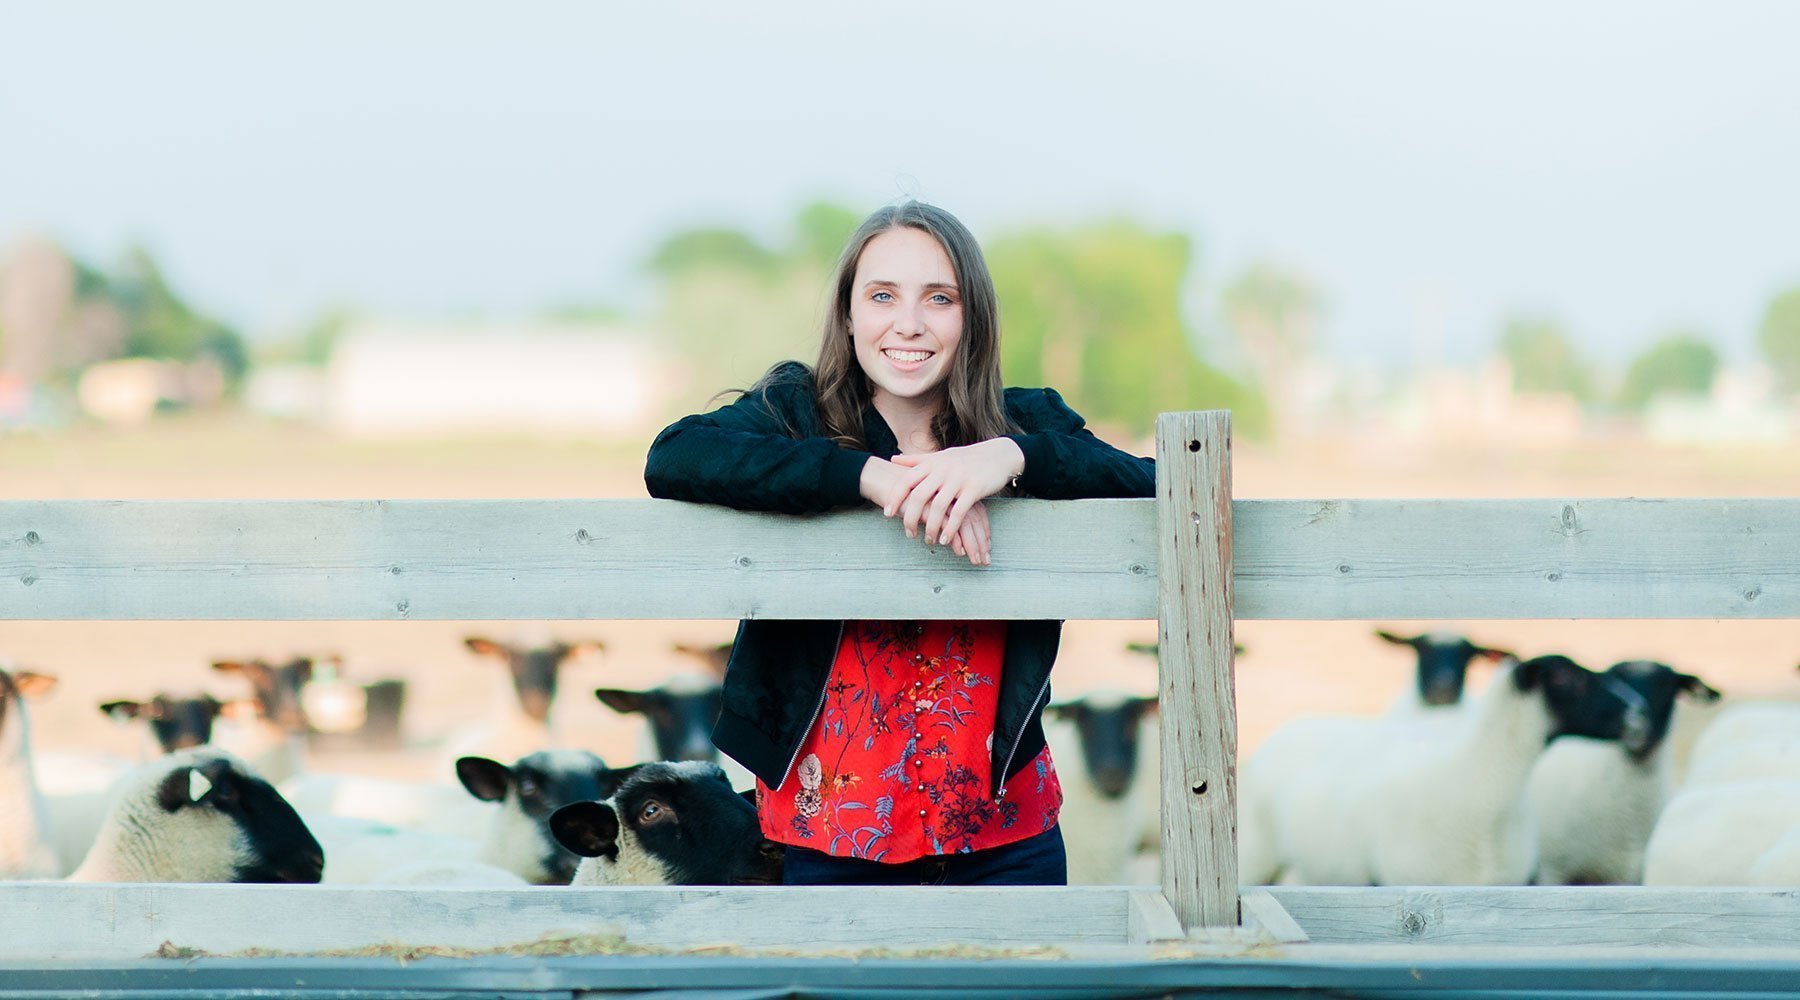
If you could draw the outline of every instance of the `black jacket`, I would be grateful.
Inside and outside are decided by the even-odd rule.
[[[823,434],[810,369],[788,361],[775,369],[765,391],[748,393],[729,406],[679,420],[659,434],[647,455],[646,484],[653,497],[727,505],[736,509],[804,514],[863,504],[859,476],[869,457],[891,458],[899,451],[893,432],[872,406],[864,413],[864,436],[870,451],[843,449]],[[842,633],[842,621],[752,619],[741,622],[725,678],[722,713],[713,733],[714,744],[773,788],[782,785],[823,702],[824,690]],[[1085,429],[1084,422],[1052,389],[1006,389],[1004,402],[1007,415],[1022,432],[1011,436],[1026,457],[1018,492],[1043,499],[1154,496],[1154,461],[1115,450]],[[1045,746],[1040,715],[1049,695],[1049,675],[1060,637],[1060,621],[1016,621],[1008,624],[991,764],[995,790]]]

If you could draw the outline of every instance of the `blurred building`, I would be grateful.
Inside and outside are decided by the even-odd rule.
[[[1782,398],[1776,391],[1774,374],[1764,365],[1720,370],[1708,396],[1659,396],[1652,400],[1644,414],[1643,433],[1648,440],[1661,444],[1726,445],[1784,445],[1793,440],[1796,420],[1800,418],[1793,401]]]
[[[669,378],[644,336],[632,330],[611,327],[554,325],[425,327],[369,324],[349,328],[338,341],[325,374],[323,402],[327,424],[357,436],[420,435],[459,433],[613,436],[643,432],[658,420]]]

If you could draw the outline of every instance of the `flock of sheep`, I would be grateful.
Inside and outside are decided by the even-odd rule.
[[[178,692],[99,706],[113,718],[143,723],[165,754],[145,764],[65,751],[33,755],[26,701],[54,686],[53,677],[0,663],[0,679],[0,879],[66,878],[73,881],[318,882],[419,885],[747,884],[779,882],[781,849],[762,838],[749,797],[750,776],[718,757],[709,740],[727,647],[678,649],[710,668],[648,690],[597,689],[596,699],[647,722],[640,764],[612,768],[588,750],[559,749],[548,724],[562,666],[597,643],[514,644],[471,636],[466,648],[506,666],[514,695],[447,741],[439,784],[307,771],[306,734],[332,727],[336,701],[314,676],[313,662],[220,661],[214,669],[247,682],[251,694],[236,702]],[[1721,696],[1701,679],[1653,661],[1626,661],[1596,673],[1559,654],[1524,659],[1453,636],[1382,634],[1417,653],[1417,683],[1381,717],[1302,717],[1277,730],[1244,764],[1240,778],[1240,877],[1247,884],[1800,884],[1800,702],[1712,706]],[[1048,706],[1045,725],[1066,797],[1062,822],[1075,884],[1154,883],[1157,879],[1158,766],[1155,698],[1099,690]],[[1463,697],[1470,664],[1491,660],[1498,672],[1478,697]]]

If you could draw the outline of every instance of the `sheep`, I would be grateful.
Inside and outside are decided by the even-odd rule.
[[[1689,759],[1685,788],[1696,788],[1764,778],[1800,778],[1800,704],[1777,702],[1753,702],[1733,706],[1721,712],[1695,741]]]
[[[447,742],[445,772],[452,768],[456,759],[466,756],[483,756],[506,760],[557,745],[551,724],[551,711],[557,691],[559,672],[572,657],[605,649],[599,641],[512,644],[473,635],[465,639],[465,646],[476,654],[501,661],[508,666],[506,690],[492,699],[493,716],[455,735]]]
[[[282,794],[308,819],[330,816],[387,827],[468,839],[472,831],[482,830],[493,812],[488,804],[472,798],[464,788],[446,783],[439,784],[346,774],[305,773],[279,784]]]
[[[424,862],[442,866],[475,865],[479,844],[472,837],[431,831],[408,829],[361,818],[301,812],[305,822],[321,844],[327,861],[321,880],[327,884],[384,884],[409,866]]]
[[[59,861],[51,831],[48,810],[36,780],[31,748],[30,726],[23,700],[49,692],[58,683],[54,677],[0,663],[0,879],[26,879],[55,878],[66,870]]]
[[[1464,636],[1449,632],[1433,631],[1409,637],[1378,629],[1375,634],[1386,642],[1412,647],[1417,657],[1415,686],[1399,695],[1389,710],[1390,714],[1401,715],[1460,704],[1463,698],[1468,667],[1476,658],[1499,662],[1518,659],[1512,653],[1475,644]]]
[[[630,885],[726,885],[779,883],[783,848],[762,836],[756,810],[747,796],[733,791],[722,769],[713,763],[688,761],[646,763],[623,769],[621,784],[608,800],[576,803],[562,807],[550,816],[550,828],[560,844],[584,858],[571,882],[575,886]]]
[[[727,774],[727,780],[736,790],[748,790],[754,786],[755,778],[741,765],[720,753],[711,741],[711,730],[716,723],[721,709],[721,687],[716,679],[691,675],[677,675],[656,688],[635,691],[615,688],[595,689],[595,697],[613,711],[622,714],[644,716],[646,732],[640,752],[641,760],[695,760],[718,763]]]
[[[1642,702],[1648,729],[1631,740],[1617,743],[1573,737],[1556,740],[1538,759],[1528,783],[1528,796],[1537,827],[1539,864],[1536,884],[1637,884],[1643,877],[1644,850],[1670,792],[1670,758],[1665,741],[1678,694],[1715,702],[1721,695],[1699,678],[1652,661],[1628,661],[1616,664],[1604,674],[1625,687],[1621,693]]]
[[[1240,875],[1246,883],[1269,882],[1284,873],[1301,882],[1332,884],[1521,884],[1535,869],[1536,837],[1521,797],[1532,765],[1549,741],[1563,734],[1615,739],[1644,724],[1605,680],[1563,656],[1536,657],[1506,669],[1468,711],[1411,720],[1330,717],[1295,721],[1273,735],[1245,767],[1241,784]]]
[[[466,791],[480,801],[498,804],[474,860],[503,869],[536,884],[569,884],[581,859],[559,844],[549,828],[549,816],[565,804],[609,798],[618,788],[621,773],[608,768],[598,755],[582,750],[556,750],[529,754],[510,766],[483,757],[465,757],[458,761],[457,774]]]
[[[1057,702],[1045,710],[1045,730],[1064,796],[1059,822],[1064,835],[1070,884],[1117,884],[1143,873],[1132,871],[1134,858],[1144,849],[1157,850],[1156,834],[1145,844],[1146,829],[1154,830],[1158,824],[1160,787],[1158,734],[1155,723],[1157,697],[1135,696],[1111,688],[1089,691],[1082,698]]]
[[[163,754],[211,743],[215,722],[226,710],[226,705],[209,693],[159,692],[148,701],[116,700],[100,703],[99,708],[102,713],[119,722],[138,720],[146,722],[151,736]]]
[[[314,675],[314,660],[298,656],[279,666],[260,659],[214,661],[212,670],[242,676],[253,688],[247,711],[232,711],[228,705],[213,742],[244,759],[269,781],[277,784],[304,770],[304,739],[309,726],[302,704],[302,691]]]
[[[178,751],[139,768],[124,781],[88,856],[68,878],[74,882],[168,882],[319,883],[324,866],[324,851],[295,810],[243,762],[217,748],[201,746]]]
[[[1800,780],[1789,778],[1760,778],[1683,789],[1668,802],[1656,824],[1644,852],[1643,884],[1650,885],[1704,885],[1797,884],[1796,837],[1800,831]]]

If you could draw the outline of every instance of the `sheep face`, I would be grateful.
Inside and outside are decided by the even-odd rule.
[[[167,768],[156,784],[152,801],[163,816],[158,826],[165,849],[179,854],[170,873],[176,881],[255,883],[319,883],[325,866],[322,848],[296,812],[274,788],[227,755],[203,749],[167,758],[177,766]]]
[[[1450,633],[1432,632],[1406,637],[1378,629],[1376,635],[1388,642],[1413,648],[1417,657],[1416,682],[1419,696],[1424,705],[1436,707],[1458,704],[1463,697],[1468,667],[1474,659],[1498,660],[1512,657],[1511,653],[1477,645],[1463,636]]]
[[[539,722],[546,722],[556,693],[559,671],[569,658],[590,651],[600,651],[605,647],[597,641],[570,643],[558,641],[539,646],[514,645],[480,637],[470,637],[464,640],[467,647],[478,654],[499,659],[507,664],[521,708],[527,716]]]
[[[1576,736],[1604,740],[1627,741],[1641,739],[1649,721],[1640,703],[1621,696],[1620,684],[1584,668],[1564,655],[1549,655],[1528,660],[1515,667],[1511,675],[1512,684],[1520,693],[1539,692],[1550,718],[1546,742],[1561,736]]]
[[[250,683],[257,713],[291,733],[304,733],[308,727],[301,700],[301,691],[314,675],[314,660],[301,656],[281,665],[275,665],[263,660],[213,662],[213,669],[221,673],[237,673]]]
[[[1130,788],[1137,764],[1142,718],[1158,709],[1156,697],[1090,696],[1084,699],[1052,705],[1047,710],[1050,714],[1073,724],[1077,729],[1085,769],[1096,790],[1106,798],[1115,800],[1124,796]]]
[[[598,756],[586,751],[562,750],[533,753],[508,766],[484,757],[461,757],[456,764],[458,778],[469,793],[480,800],[499,803],[503,811],[489,837],[488,854],[537,884],[569,884],[581,858],[560,844],[550,830],[550,816],[566,804],[609,798],[618,788],[623,773],[608,768]],[[530,858],[536,871],[519,870]]]
[[[1680,672],[1667,665],[1652,661],[1622,661],[1609,668],[1603,675],[1626,704],[1638,708],[1644,720],[1643,724],[1627,731],[1621,741],[1628,755],[1639,760],[1645,759],[1655,752],[1667,734],[1677,696],[1685,694],[1696,700],[1717,701],[1722,695],[1698,677]]]
[[[722,768],[705,762],[658,762],[636,766],[609,801],[577,803],[563,808],[551,817],[551,828],[562,845],[589,859],[581,864],[573,885],[699,885],[766,884],[780,882],[781,848],[762,837],[754,805],[745,797],[732,790]]]
[[[651,729],[658,758],[671,761],[713,761],[717,752],[709,734],[718,719],[722,705],[721,687],[716,680],[708,678],[703,681],[694,680],[668,684],[661,688],[639,691],[605,688],[594,691],[597,699],[616,712],[643,715]]]
[[[189,696],[158,694],[149,701],[111,701],[99,705],[101,712],[116,720],[141,719],[147,722],[155,739],[165,753],[204,745],[211,741],[214,722],[226,706],[210,695]]]

